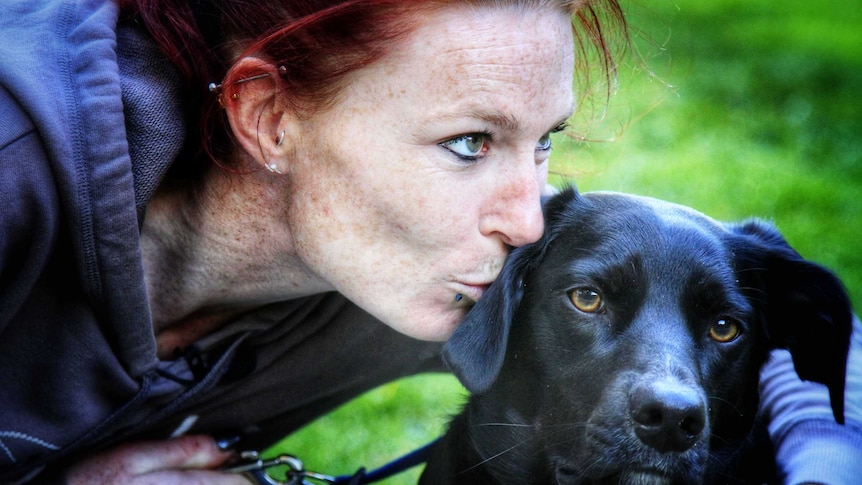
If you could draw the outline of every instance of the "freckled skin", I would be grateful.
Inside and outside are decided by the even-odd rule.
[[[489,283],[498,273],[508,249],[536,240],[543,231],[539,199],[547,178],[547,153],[536,151],[537,141],[570,115],[572,107],[573,45],[569,18],[561,12],[508,9],[471,9],[451,8],[428,16],[402,47],[379,62],[354,74],[335,106],[304,121],[290,169],[293,191],[290,197],[289,220],[298,255],[334,287],[397,330],[422,339],[445,339],[464,315],[463,305],[454,304],[462,282],[475,285]],[[468,165],[438,144],[461,134],[492,132],[485,159]],[[491,120],[510,120],[506,125]]]
[[[400,333],[426,340],[445,340],[498,273],[510,248],[538,240],[544,230],[539,198],[547,183],[548,135],[571,115],[574,103],[572,88],[574,52],[569,14],[549,8],[471,8],[455,6],[424,14],[386,57],[349,75],[335,99],[320,110],[298,114],[273,97],[273,84],[266,78],[238,85],[238,97],[225,107],[240,148],[236,156],[252,173],[236,175],[213,169],[205,174],[204,189],[193,194],[158,192],[148,207],[142,241],[152,313],[162,355],[206,335],[241,312],[267,303],[336,290]],[[479,151],[466,159],[462,141],[469,136]],[[242,58],[256,69],[273,68],[259,59]],[[278,175],[263,168],[272,163],[280,169]],[[270,133],[286,133],[280,145]]]

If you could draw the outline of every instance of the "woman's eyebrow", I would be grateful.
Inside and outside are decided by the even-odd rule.
[[[521,130],[521,124],[516,118],[511,115],[493,112],[479,108],[469,108],[451,112],[443,113],[439,115],[431,117],[428,121],[435,122],[450,122],[456,120],[470,119],[479,120],[499,128],[505,131],[517,132]]]
[[[489,111],[481,108],[468,108],[466,109],[444,113],[431,117],[428,121],[445,123],[460,119],[476,119],[497,127],[503,131],[518,133],[522,131],[522,125],[520,121],[512,115],[508,114]],[[574,108],[572,107],[569,111],[550,127],[552,129],[566,122],[573,114]]]

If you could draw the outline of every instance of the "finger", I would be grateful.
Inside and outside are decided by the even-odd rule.
[[[213,438],[205,435],[191,435],[165,441],[138,443],[127,445],[123,450],[123,455],[128,467],[128,472],[133,475],[143,474],[163,470],[192,469],[212,469],[221,466],[234,455],[230,452],[225,452],[218,449]]]
[[[145,475],[146,483],[156,485],[160,485],[178,483],[185,485],[249,485],[253,483],[242,475],[233,473],[212,471],[208,470],[186,470],[181,472],[173,471],[160,471]],[[138,477],[138,481],[145,477]],[[134,482],[137,485],[139,481]]]

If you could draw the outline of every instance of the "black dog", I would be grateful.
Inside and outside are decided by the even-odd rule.
[[[746,463],[756,442],[759,370],[772,348],[789,348],[799,377],[828,385],[835,418],[842,423],[845,370],[852,318],[849,300],[841,283],[826,269],[802,259],[771,226],[757,220],[735,225],[720,224],[690,209],[657,200],[612,193],[579,194],[569,189],[546,203],[546,234],[537,243],[514,250],[497,280],[446,344],[445,355],[450,367],[473,394],[463,412],[454,419],[446,436],[434,449],[420,483],[507,484],[621,483],[626,484],[729,483],[766,479],[750,475],[772,466],[770,449]]]

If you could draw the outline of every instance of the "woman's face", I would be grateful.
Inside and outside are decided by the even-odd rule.
[[[367,311],[401,333],[427,340],[442,340],[448,337],[500,270],[510,248],[538,240],[544,228],[539,197],[546,184],[550,134],[567,120],[573,109],[572,77],[574,57],[570,18],[563,13],[546,10],[447,7],[426,17],[394,52],[370,66],[354,73],[333,105],[299,122],[298,141],[289,159],[290,193],[290,229],[297,254],[313,272]]]

